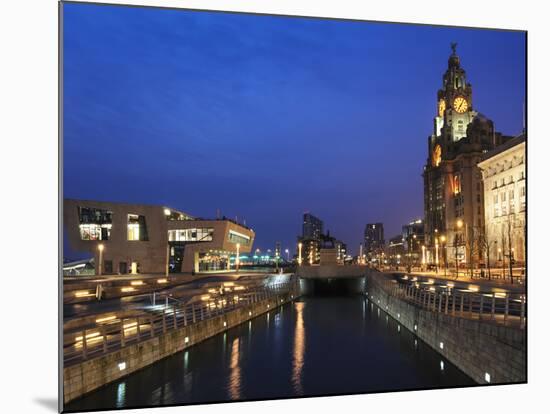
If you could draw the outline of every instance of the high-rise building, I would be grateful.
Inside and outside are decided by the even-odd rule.
[[[423,257],[422,246],[424,246],[424,222],[420,219],[416,219],[407,224],[402,226],[402,239],[404,252],[409,262],[407,263],[417,265],[421,264]]]
[[[466,262],[468,257],[474,262],[473,252],[477,250],[474,245],[476,231],[484,226],[484,209],[481,170],[477,166],[484,153],[493,149],[508,139],[495,131],[492,121],[473,109],[472,86],[466,80],[466,72],[461,66],[459,57],[456,53],[456,43],[453,43],[447,69],[443,76],[442,88],[438,90],[432,134],[428,138],[428,156],[423,172],[424,186],[425,234],[428,262],[435,263],[435,253],[451,255],[461,262]],[[449,249],[436,249],[436,238],[438,243],[444,243],[455,252],[448,252]]]
[[[302,238],[307,239],[313,239],[318,240],[323,233],[323,221],[313,215],[309,213],[304,213],[303,217]]]
[[[364,246],[366,255],[372,255],[380,252],[384,250],[385,241],[384,238],[384,230],[383,223],[368,223],[365,228],[364,235]]]

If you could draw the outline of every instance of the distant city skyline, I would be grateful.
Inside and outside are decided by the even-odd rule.
[[[401,226],[423,216],[422,168],[426,161],[427,137],[431,133],[436,99],[453,41],[473,88],[474,108],[494,120],[497,131],[514,136],[522,131],[525,90],[525,36],[523,32],[269,16],[69,3],[64,5],[64,142],[63,197],[121,202],[165,205],[201,217],[216,217],[217,212],[254,228],[257,238],[253,249],[274,250],[277,240],[293,254],[305,211],[323,220],[325,231],[347,243],[349,254],[357,255],[366,223],[383,222],[387,240],[401,232]]]

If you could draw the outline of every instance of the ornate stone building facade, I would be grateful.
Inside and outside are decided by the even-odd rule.
[[[504,259],[507,263],[510,258],[514,264],[521,265],[525,264],[526,250],[525,238],[526,230],[526,180],[525,157],[525,136],[522,134],[496,149],[485,154],[478,166],[482,170],[485,205],[485,222],[491,265],[501,266]]]
[[[485,152],[491,151],[508,139],[495,131],[493,122],[485,116],[474,110],[472,88],[466,79],[466,72],[461,66],[459,57],[456,53],[456,44],[452,44],[452,53],[448,60],[448,67],[443,76],[442,88],[437,92],[436,113],[433,123],[433,132],[428,138],[428,154],[423,173],[424,184],[425,242],[428,263],[479,263],[476,242],[478,232],[484,228],[484,205],[481,172],[477,165]]]

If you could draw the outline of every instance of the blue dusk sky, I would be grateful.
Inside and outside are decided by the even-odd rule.
[[[215,217],[218,208],[224,216],[243,220],[257,232],[255,247],[273,249],[277,240],[294,252],[297,236],[301,231],[302,215],[306,210],[323,219],[331,234],[347,242],[351,254],[357,254],[366,222],[384,222],[387,239],[399,233],[403,224],[423,215],[423,184],[421,174],[427,155],[427,140],[436,110],[436,98],[453,41],[458,43],[457,53],[472,85],[474,109],[494,120],[497,130],[511,136],[522,131],[522,106],[525,99],[525,34],[520,32],[316,19],[67,3],[63,5],[64,197],[165,205],[202,217]]]

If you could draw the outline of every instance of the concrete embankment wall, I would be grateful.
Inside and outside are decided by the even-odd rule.
[[[100,387],[137,371],[173,354],[238,325],[288,302],[292,301],[291,292],[257,303],[233,310],[223,315],[218,316],[170,331],[139,343],[129,345],[119,350],[73,365],[63,368],[63,387],[64,403],[67,403]],[[124,370],[120,370],[119,364],[124,362],[126,366]],[[185,338],[188,338],[187,344]]]
[[[526,382],[526,331],[476,320],[467,319],[422,309],[392,296],[372,281],[376,276],[367,276],[367,286],[368,298],[377,306],[384,310],[395,319],[477,382],[481,384],[487,383],[486,378],[486,373],[490,374],[490,383]]]

